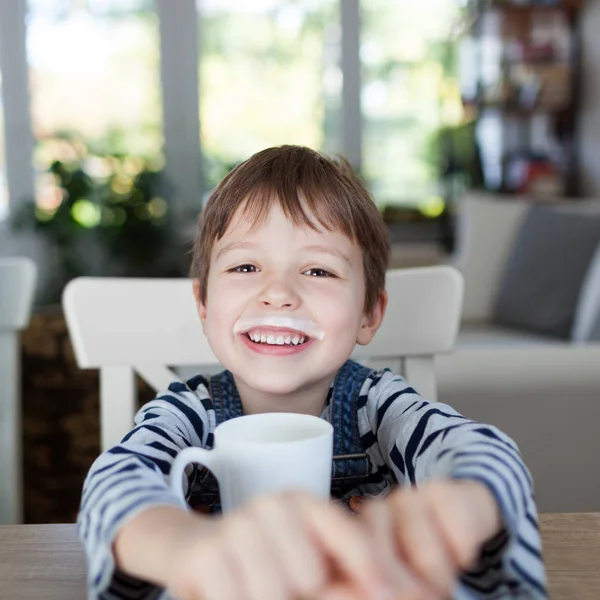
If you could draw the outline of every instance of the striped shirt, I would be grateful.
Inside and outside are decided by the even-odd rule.
[[[371,496],[389,493],[393,486],[416,485],[432,479],[476,479],[488,487],[498,502],[505,526],[500,534],[483,547],[477,566],[462,575],[453,593],[455,599],[547,598],[545,574],[531,477],[514,442],[495,427],[471,421],[446,405],[425,400],[401,377],[386,370],[370,372],[360,390],[357,419],[361,443],[371,463],[371,474],[352,494]],[[78,531],[85,545],[88,562],[88,598],[126,598],[163,599],[171,597],[166,591],[117,572],[111,550],[116,533],[123,524],[144,509],[162,505],[181,506],[181,501],[169,490],[168,477],[172,462],[178,451],[191,446],[207,447],[211,445],[216,422],[205,378],[198,376],[184,384],[177,382],[143,407],[135,416],[135,428],[116,446],[104,453],[94,462],[85,481],[78,520]],[[321,416],[329,421],[327,405]]]

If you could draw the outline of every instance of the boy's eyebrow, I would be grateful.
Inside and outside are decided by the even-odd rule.
[[[231,242],[227,244],[218,252],[215,260],[219,259],[223,255],[233,250],[240,249],[248,249],[255,248],[257,245],[253,243],[244,241],[240,241],[236,242]]]
[[[322,252],[336,256],[352,267],[352,263],[348,256],[333,246],[320,244],[313,244],[303,247],[303,250]],[[228,252],[239,249],[252,249],[257,247],[257,244],[245,241],[240,241],[236,242],[230,242],[220,249],[216,256],[216,260],[218,259]]]
[[[321,252],[333,255],[339,258],[346,263],[352,267],[352,262],[348,256],[334,246],[318,244],[313,244],[302,248],[305,250]]]

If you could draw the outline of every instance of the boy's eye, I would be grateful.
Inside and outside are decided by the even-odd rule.
[[[250,264],[243,264],[228,270],[228,272],[247,273],[254,272],[257,270],[255,266]]]
[[[312,268],[307,270],[304,274],[308,274],[314,277],[334,277],[336,276],[322,268]]]

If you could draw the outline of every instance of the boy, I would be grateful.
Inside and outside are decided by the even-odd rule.
[[[386,371],[376,372],[348,360],[356,343],[368,345],[382,322],[387,300],[384,287],[388,253],[387,230],[369,194],[348,168],[303,147],[285,146],[261,151],[232,171],[213,192],[203,212],[194,246],[192,273],[199,317],[213,351],[228,370],[207,380],[201,376],[173,385],[137,413],[136,426],[119,445],[98,457],[86,479],[78,522],[89,558],[89,597],[159,598],[171,593],[182,600],[235,600],[435,598],[546,598],[545,580],[531,479],[514,443],[497,429],[469,421],[444,404],[427,402],[400,377]],[[238,415],[276,411],[318,415],[334,424],[333,494],[360,515],[300,493],[265,497],[226,517],[208,517],[184,510],[165,482],[177,451],[191,445],[212,447],[214,426]],[[211,474],[197,469],[188,475],[189,504],[218,513],[218,492]]]

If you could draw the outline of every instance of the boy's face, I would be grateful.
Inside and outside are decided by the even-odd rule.
[[[370,342],[381,322],[385,306],[385,294],[371,315],[364,315],[365,286],[361,248],[342,233],[313,230],[304,226],[297,226],[287,219],[278,204],[274,203],[267,218],[261,225],[251,228],[249,219],[237,212],[224,236],[216,242],[212,250],[205,305],[198,300],[198,307],[204,330],[212,349],[223,365],[235,375],[237,381],[257,392],[268,394],[290,394],[328,385],[339,368],[348,358],[356,343],[365,344]]]

